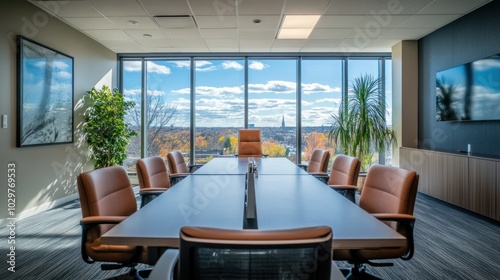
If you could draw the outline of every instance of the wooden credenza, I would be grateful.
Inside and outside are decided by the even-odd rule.
[[[402,168],[415,170],[420,176],[419,185],[419,192],[423,193],[494,219],[500,220],[500,174],[500,159],[490,158],[457,153],[451,153],[402,147],[400,150],[400,167]]]

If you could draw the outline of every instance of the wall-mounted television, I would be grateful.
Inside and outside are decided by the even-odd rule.
[[[500,54],[482,59],[441,71],[436,73],[436,121],[469,121],[492,120],[500,120]]]

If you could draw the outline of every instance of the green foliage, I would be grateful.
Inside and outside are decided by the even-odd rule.
[[[126,147],[130,141],[131,137],[137,135],[128,125],[125,121],[126,112],[134,106],[134,102],[126,101],[121,93],[116,89],[112,90],[104,85],[100,91],[93,88],[85,95],[85,104],[87,108],[84,113],[84,118],[85,122],[83,128],[85,135],[91,154],[91,158],[95,164],[95,168],[98,168],[115,165],[122,165],[126,155]]]
[[[396,143],[396,139],[395,132],[387,127],[385,119],[385,102],[378,86],[380,81],[369,75],[364,75],[354,80],[347,99],[343,99],[339,107],[339,111],[337,115],[333,115],[334,122],[329,132],[329,139],[333,140],[336,146],[340,145],[344,154],[358,157],[362,163],[361,170],[364,171],[368,168],[375,152],[382,152],[392,143]]]

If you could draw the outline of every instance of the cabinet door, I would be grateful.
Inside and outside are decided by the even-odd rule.
[[[434,153],[430,152],[428,157],[429,163],[429,173],[428,194],[436,198],[447,201],[447,191],[448,187],[447,178],[448,177],[446,172],[447,168],[447,163],[446,158],[443,154],[439,153]]]
[[[447,164],[447,169],[444,171],[447,177],[447,188],[446,201],[459,206],[466,208],[468,208],[469,200],[469,190],[468,169],[469,167],[468,158],[464,156],[448,155],[442,155],[446,158]]]
[[[480,214],[493,218],[496,216],[496,180],[497,162],[489,160],[470,158],[469,163],[469,209]]]
[[[400,150],[400,167],[408,170],[412,170],[416,171],[419,176],[419,182],[418,191],[425,194],[429,194],[428,181],[428,152],[423,150],[402,148]]]
[[[500,174],[500,162],[497,162],[496,175],[497,173],[496,182],[496,201],[495,205],[496,209],[496,220],[499,220],[500,222],[500,175],[497,174]]]

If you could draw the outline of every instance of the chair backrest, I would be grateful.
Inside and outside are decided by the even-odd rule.
[[[182,155],[181,151],[177,150],[175,151],[169,152],[167,155],[167,160],[169,169],[172,174],[185,173],[189,173],[189,169],[187,164],[186,163],[183,155]]]
[[[355,157],[344,155],[338,154],[335,158],[333,162],[328,182],[328,185],[352,185],[356,186],[360,170],[361,163],[359,159]]]
[[[310,159],[309,164],[308,162],[307,172],[324,172],[326,173],[330,157],[330,155],[329,151],[323,149],[317,148],[313,151],[313,152]]]
[[[359,202],[360,207],[370,213],[382,213],[405,214],[413,215],[413,213],[418,185],[418,176],[415,171],[410,171],[400,168],[382,165],[373,165],[368,171]]]
[[[125,169],[120,166],[112,166],[98,169],[80,174],[77,178],[77,182],[82,214],[82,220],[88,217],[101,217],[101,220],[114,220],[118,218],[131,215],[137,210],[137,202],[128,176]],[[104,224],[83,224],[82,243],[81,249],[83,259],[89,263],[97,261],[127,263],[138,261],[136,259],[146,257],[137,253],[139,252],[135,246],[120,245],[109,245],[101,244],[100,239],[101,235],[110,230],[116,224],[112,224],[101,222]]]
[[[238,156],[247,157],[255,156],[257,157],[262,156],[261,129],[240,129],[238,133]]]
[[[254,230],[233,230],[195,227],[182,227],[181,232],[181,238],[179,268],[179,279],[265,279],[291,279],[330,279],[332,244],[332,233],[330,228],[326,226],[306,228],[268,231]]]
[[[137,202],[128,176],[125,169],[120,166],[110,166],[83,173],[78,176],[78,188],[83,217],[92,216],[128,216],[137,211]]]
[[[159,156],[154,156],[141,159],[139,159],[136,164],[137,173],[140,189],[157,188],[163,188],[167,189],[170,188],[170,179],[168,171],[165,162],[163,158]]]

